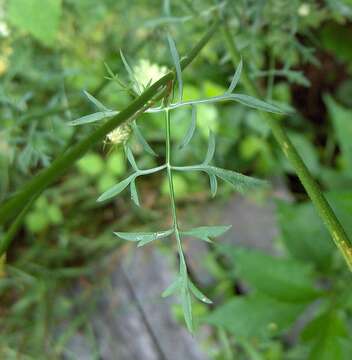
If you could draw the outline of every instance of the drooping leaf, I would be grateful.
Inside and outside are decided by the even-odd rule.
[[[209,164],[213,158],[215,151],[215,138],[214,134],[210,129],[209,132],[209,136],[207,153],[204,162],[204,164]]]
[[[162,297],[165,298],[170,296],[180,290],[182,287],[183,282],[181,277],[176,277],[178,278],[167,287],[162,294]]]
[[[132,124],[132,128],[135,135],[138,141],[142,146],[146,152],[153,156],[158,156],[151,147],[148,143],[144,137],[135,121]]]
[[[210,183],[211,195],[212,197],[216,197],[215,196],[217,192],[217,179],[215,175],[211,173],[208,173]]]
[[[142,246],[150,242],[167,237],[172,234],[174,230],[172,229],[167,229],[169,230],[154,232],[142,232],[138,233],[126,232],[114,232],[115,235],[125,240],[139,242],[137,246]]]
[[[130,182],[136,178],[137,174],[132,174],[127,178],[122,181],[109,189],[102,194],[97,200],[98,202],[102,202],[111,199],[111,198],[116,196],[126,188],[130,183]]]
[[[229,246],[225,246],[222,251],[231,258],[236,268],[236,273],[239,278],[247,283],[253,288],[263,293],[280,301],[296,303],[303,302],[310,302],[318,297],[319,293],[315,287],[315,279],[313,275],[312,267],[303,263],[291,259],[274,257],[258,251]]]
[[[72,121],[68,122],[68,125],[73,126],[82,125],[84,124],[96,122],[116,115],[119,113],[116,111],[101,111],[103,112],[98,112],[94,113],[84,116]]]
[[[212,304],[213,302],[200,291],[189,279],[189,282],[188,282],[190,290],[195,297],[202,302],[206,303],[207,304]]]
[[[192,307],[192,301],[188,287],[184,287],[182,290],[181,294],[181,299],[184,317],[187,327],[190,333],[193,333],[193,326]]]
[[[168,33],[167,38],[168,42],[173,61],[176,71],[179,93],[179,101],[182,101],[183,89],[182,71],[181,68],[179,55],[177,51],[176,45],[172,37]]]
[[[92,95],[86,91],[85,90],[83,91],[86,96],[90,102],[91,102],[96,106],[98,110],[103,111],[101,112],[112,111],[109,109],[98,100]]]
[[[139,169],[136,163],[134,156],[130,147],[129,147],[127,143],[124,148],[125,148],[125,152],[128,160],[134,170],[138,172],[139,170]]]
[[[206,171],[208,171],[213,174],[232,185],[237,192],[244,193],[247,191],[264,187],[269,184],[265,181],[261,180],[251,177],[229,170],[222,169],[212,166],[208,166]]]
[[[130,188],[131,198],[134,203],[139,207],[140,205],[139,198],[136,186],[135,180],[136,179],[132,180],[130,184]]]
[[[193,136],[196,128],[196,107],[194,106],[192,106],[192,112],[191,121],[188,129],[180,145],[179,144],[179,149],[181,149],[185,147],[189,143]]]
[[[186,231],[182,231],[182,235],[187,236],[195,237],[208,242],[211,242],[211,238],[220,236],[222,235],[231,228],[231,225],[227,226],[204,226],[191,229]]]
[[[281,333],[289,327],[305,309],[305,304],[300,304],[281,302],[261,294],[252,294],[248,296],[240,296],[228,301],[225,305],[217,307],[215,311],[205,318],[205,322],[209,323],[216,326],[220,326],[238,337],[249,338],[263,336],[274,336]]]
[[[239,64],[234,75],[230,85],[227,91],[227,93],[232,93],[235,88],[237,85],[240,79],[241,74],[243,65],[242,59],[241,59]]]

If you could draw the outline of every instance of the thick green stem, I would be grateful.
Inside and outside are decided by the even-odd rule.
[[[262,113],[263,117],[271,129],[274,136],[281,148],[287,158],[293,166],[308,195],[316,208],[319,215],[329,231],[336,245],[344,257],[350,270],[352,271],[352,244],[345,231],[320,189],[317,183],[311,174],[278,120],[274,118],[268,113]],[[234,66],[240,62],[241,57],[229,28],[225,20],[222,27],[223,34]],[[241,80],[244,87],[249,94],[256,97],[260,97],[260,92],[245,70],[243,70]]]
[[[165,112],[165,118],[166,140],[166,165],[169,188],[171,207],[173,222],[173,226],[176,239],[180,262],[180,272],[181,274],[185,271],[186,267],[185,259],[184,257],[179,229],[177,218],[176,205],[175,194],[173,180],[173,174],[171,162],[171,134],[170,113],[168,109]]]
[[[45,169],[28,182],[7,201],[0,206],[0,225],[4,224],[15,217],[26,205],[33,197],[39,194],[49,186],[63,174],[82,156],[94,145],[103,140],[108,133],[139,112],[143,112],[149,105],[149,101],[163,94],[167,85],[174,77],[174,71],[171,71],[160,79],[135,100],[121,112],[89,135],[76,145],[69,149],[52,163],[49,168]],[[194,59],[210,39],[219,26],[219,21],[209,28],[203,37],[190,52],[181,62],[182,69],[186,68]]]

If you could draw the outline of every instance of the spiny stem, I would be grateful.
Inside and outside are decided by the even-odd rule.
[[[173,222],[173,226],[175,234],[179,256],[180,264],[180,271],[183,276],[182,272],[186,269],[186,265],[182,247],[177,218],[176,204],[173,180],[173,174],[171,162],[171,130],[170,117],[170,113],[167,108],[165,111],[165,119],[166,139],[165,144],[166,142],[166,165],[169,188],[170,199]]]
[[[311,174],[278,120],[272,117],[270,114],[262,112],[261,114],[271,129],[274,136],[285,155],[293,166],[308,195],[316,208],[318,213],[331,235],[336,245],[344,257],[349,268],[352,272],[352,244],[345,231],[320,189],[317,183]],[[227,23],[224,18],[223,22],[222,31],[233,63],[235,68],[239,62],[241,57]],[[257,86],[251,79],[245,70],[243,70],[241,79],[244,87],[250,95],[260,98],[260,93]]]

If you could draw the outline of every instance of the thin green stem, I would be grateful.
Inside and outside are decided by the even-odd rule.
[[[168,109],[165,112],[165,119],[166,139],[165,143],[166,147],[166,165],[169,188],[171,207],[173,222],[173,226],[176,239],[180,262],[180,273],[184,276],[183,272],[186,271],[186,264],[183,252],[181,240],[178,223],[177,216],[175,194],[173,180],[173,174],[171,162],[171,134],[170,113]]]
[[[278,120],[274,118],[268,113],[262,113],[263,117],[271,129],[274,136],[285,155],[293,166],[309,197],[316,208],[318,213],[331,235],[336,245],[344,257],[349,268],[352,272],[352,244],[345,231],[310,172]],[[241,57],[229,28],[225,20],[222,27],[224,38],[230,54],[232,61],[235,67],[239,62]],[[241,79],[242,83],[249,95],[260,97],[260,93],[257,86],[250,78],[247,72],[243,70]]]

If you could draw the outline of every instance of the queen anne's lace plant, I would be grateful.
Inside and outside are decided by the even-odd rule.
[[[173,39],[168,35],[168,42],[174,64],[178,86],[178,101],[171,103],[173,84],[170,84],[169,89],[158,107],[151,107],[143,109],[145,113],[163,112],[165,117],[165,164],[149,169],[140,169],[128,144],[129,130],[131,128],[135,137],[149,154],[157,155],[145,139],[136,123],[139,113],[109,134],[108,139],[114,143],[124,143],[125,152],[132,169],[132,174],[103,193],[97,201],[102,202],[115,197],[128,187],[130,188],[131,198],[136,205],[140,206],[136,183],[136,178],[158,172],[165,171],[168,179],[171,209],[173,222],[170,228],[153,232],[114,232],[116,236],[128,241],[136,242],[138,246],[143,246],[151,242],[173,236],[175,237],[179,259],[179,274],[172,284],[163,293],[164,298],[178,292],[181,297],[185,321],[189,330],[193,330],[192,313],[192,295],[201,301],[209,304],[211,302],[195,285],[190,279],[188,275],[187,265],[183,250],[182,239],[186,237],[192,237],[208,242],[226,232],[231,227],[227,226],[203,226],[190,229],[180,228],[177,216],[173,177],[174,172],[200,171],[209,176],[211,196],[215,197],[217,190],[218,178],[232,185],[236,191],[243,192],[267,185],[266,182],[243,175],[233,171],[222,169],[211,164],[215,150],[215,137],[210,130],[208,148],[202,163],[190,166],[175,166],[172,162],[171,134],[172,130],[171,115],[172,110],[185,106],[191,108],[191,114],[189,127],[178,148],[181,149],[188,145],[191,140],[196,129],[197,115],[197,104],[230,101],[236,101],[253,108],[274,113],[283,113],[279,107],[246,95],[233,93],[240,78],[242,67],[242,61],[238,66],[234,76],[228,89],[223,95],[209,98],[186,101],[182,101],[183,86],[180,61]],[[126,84],[107,66],[109,74],[109,79],[116,81],[128,91],[133,93],[138,94],[160,78],[166,72],[166,68],[152,64],[148,61],[143,60],[132,70],[121,52],[121,57],[130,79],[130,83]],[[98,121],[116,115],[118,111],[109,109],[86,91],[85,93],[89,100],[96,106],[99,111],[70,122],[71,125],[79,125]]]

